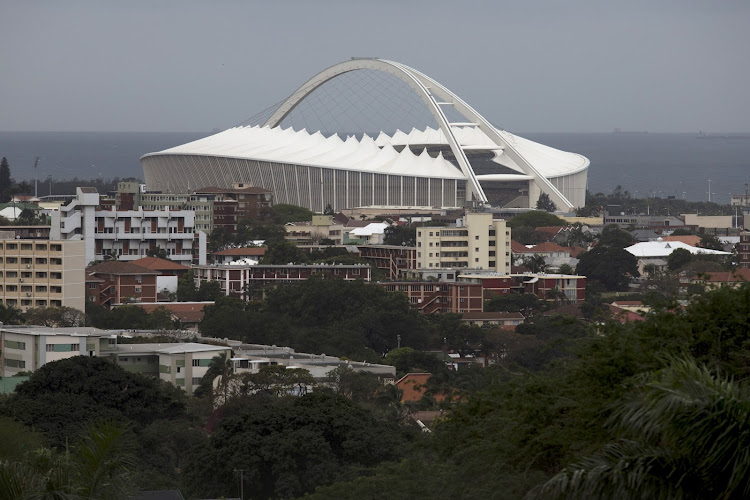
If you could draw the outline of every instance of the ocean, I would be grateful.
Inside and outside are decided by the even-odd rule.
[[[719,136],[700,138],[695,134],[638,133],[518,133],[522,136],[549,146],[585,155],[591,162],[588,178],[589,191],[608,193],[619,185],[636,197],[674,197],[694,201],[708,200],[709,180],[712,201],[728,204],[730,193],[741,194],[746,190],[745,183],[750,183],[750,136],[736,137]],[[79,132],[0,132],[0,157],[7,156],[13,178],[19,181],[34,179],[34,157],[40,157],[37,174],[40,181],[50,176],[58,180],[128,177],[144,179],[139,159],[144,154],[165,149],[198,139],[211,133]]]

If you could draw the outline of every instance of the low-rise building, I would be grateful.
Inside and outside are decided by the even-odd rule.
[[[217,265],[228,264],[235,261],[249,259],[259,261],[265,255],[267,248],[265,247],[238,247],[236,248],[230,248],[214,252],[210,254],[210,264]]]
[[[739,266],[743,268],[750,268],[750,230],[747,230],[740,233],[740,240],[737,246]]]
[[[359,256],[373,263],[375,267],[386,272],[390,280],[398,280],[403,279],[407,272],[416,268],[416,247],[389,245],[361,245],[356,247],[359,251]]]
[[[34,239],[0,239],[0,303],[19,308],[23,311],[38,307],[70,307],[83,311],[85,307],[85,250],[83,241],[38,240]]]
[[[222,290],[226,295],[240,297],[248,290],[260,289],[270,286],[307,280],[313,276],[322,276],[332,279],[371,281],[371,266],[360,264],[347,265],[341,264],[300,264],[278,265],[262,265],[224,264],[226,265],[194,266],[196,285],[200,286],[201,281],[216,281],[220,282]]]
[[[520,312],[469,312],[463,314],[461,320],[471,325],[482,326],[487,325],[510,326],[514,327],[524,322],[525,318]]]
[[[130,262],[110,261],[97,264],[86,269],[86,295],[87,301],[108,307],[123,303],[156,302],[159,289],[157,283],[157,278],[160,272]]]
[[[458,278],[459,282],[465,283],[480,284],[484,291],[505,295],[512,293],[528,293],[536,295],[539,299],[544,300],[554,301],[563,299],[570,303],[577,303],[585,300],[586,276],[543,273],[522,273],[505,275],[493,274],[461,274]]]
[[[466,313],[483,311],[483,292],[480,284],[439,282],[383,282],[377,284],[387,291],[404,293],[409,299],[410,304],[423,313],[429,314],[434,313]]]
[[[313,215],[311,221],[292,222],[285,224],[286,234],[285,239],[292,242],[299,246],[319,245],[322,240],[330,240],[334,246],[343,244],[343,225],[334,222],[332,215]]]
[[[36,326],[0,326],[0,335],[2,339],[2,349],[0,356],[2,363],[2,376],[13,376],[20,372],[32,372],[40,368],[49,362],[65,359],[80,355],[89,356],[108,356],[116,352],[117,346],[117,335],[107,331],[88,327],[53,328]]]

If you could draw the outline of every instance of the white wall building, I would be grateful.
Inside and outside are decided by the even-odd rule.
[[[69,240],[84,240],[86,263],[113,257],[119,260],[136,260],[146,256],[150,250],[160,248],[165,250],[170,260],[186,264],[193,263],[206,264],[206,234],[201,231],[195,232],[195,212],[191,210],[129,210],[123,211],[99,209],[99,194],[94,187],[78,187],[75,199],[52,214],[50,235],[51,239]]]

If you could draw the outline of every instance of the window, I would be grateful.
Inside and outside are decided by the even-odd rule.
[[[5,359],[5,366],[13,368],[19,368],[24,369],[25,367],[25,360]]]
[[[479,235],[476,235],[475,238],[475,240],[479,240]]]
[[[10,349],[23,350],[27,349],[26,348],[25,342],[19,341],[5,340],[5,348]]]
[[[89,283],[89,289],[95,289],[97,288],[97,284],[95,283]]]

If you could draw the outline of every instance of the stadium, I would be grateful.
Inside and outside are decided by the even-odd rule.
[[[359,207],[462,207],[468,203],[504,207],[533,208],[541,194],[545,192],[560,211],[567,212],[584,205],[589,160],[583,156],[548,147],[497,128],[456,95],[435,80],[403,64],[375,58],[356,58],[327,68],[303,84],[291,96],[240,125],[199,140],[141,157],[147,188],[152,191],[182,193],[208,186],[230,187],[238,182],[273,190],[276,203],[289,203],[322,212],[328,204],[335,210]]]

